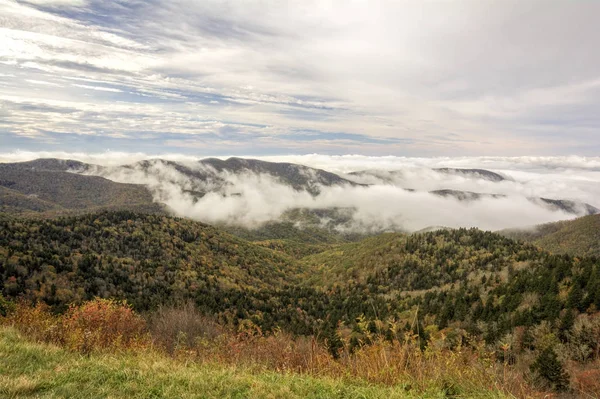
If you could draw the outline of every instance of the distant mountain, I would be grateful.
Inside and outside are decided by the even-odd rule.
[[[127,165],[108,167],[88,164],[75,160],[41,159],[27,162],[0,164],[0,211],[23,214],[49,214],[82,213],[98,209],[133,210],[148,212],[167,212],[161,203],[177,204],[179,199],[190,207],[210,192],[225,197],[245,196],[243,186],[251,179],[271,179],[276,183],[292,189],[310,194],[316,200],[326,186],[367,187],[373,184],[389,184],[400,187],[405,171],[379,171],[375,170],[355,172],[343,177],[327,171],[296,164],[271,162],[233,157],[225,160],[213,158],[186,162],[157,159],[146,160]],[[309,208],[289,208],[280,219],[270,221],[253,229],[236,226],[225,226],[233,232],[252,240],[263,240],[306,236],[309,231],[327,242],[339,242],[348,240],[348,231],[357,232],[354,218],[355,208],[313,208],[317,202]],[[589,204],[565,199],[527,198],[537,205],[553,211],[562,211],[578,216],[598,213],[600,210]],[[480,193],[462,190],[441,188],[429,192],[437,196],[468,202],[509,197],[496,193]],[[482,169],[438,168],[435,173],[456,174],[497,182],[506,179],[499,174]],[[363,226],[365,233],[372,234],[383,230],[371,231],[375,227]],[[401,187],[408,192],[417,192],[412,188]],[[186,215],[184,208],[178,215]],[[279,192],[275,187],[273,196]]]
[[[218,226],[232,234],[251,241],[275,240],[283,240],[313,244],[327,244],[356,241],[371,235],[367,232],[360,233],[350,228],[352,227],[354,208],[333,208],[317,209],[295,208],[285,212],[279,220],[270,221],[258,227],[252,229],[233,225],[222,225]],[[370,233],[379,233],[379,231]]]
[[[34,171],[80,171],[88,169],[92,165],[74,160],[67,160],[51,158],[41,158],[34,160],[25,162],[1,164],[4,168],[20,169],[28,169]]]
[[[577,215],[592,215],[600,213],[600,209],[597,208],[589,204],[577,201],[567,200],[561,200],[542,198],[529,198],[532,202],[541,203],[551,210],[561,210],[565,212]]]
[[[441,173],[457,175],[461,175],[466,177],[477,178],[491,181],[495,182],[499,182],[507,179],[498,173],[483,169],[471,169],[449,168],[436,168],[432,170],[434,170]]]
[[[348,173],[347,175],[362,183],[369,183],[382,182],[390,184],[393,184],[404,176],[404,171],[400,170],[365,170]],[[481,179],[496,182],[507,180],[507,178],[495,172],[483,169],[470,169],[448,168],[434,168],[433,171],[443,174],[452,175],[456,175],[474,179]]]
[[[247,159],[232,157],[225,160],[214,158],[209,158],[193,163],[188,163],[160,160],[147,160],[123,167],[131,169],[140,169],[149,173],[161,167],[170,167],[185,176],[197,182],[189,189],[190,193],[200,197],[210,191],[218,191],[230,185],[226,177],[233,176],[241,176],[248,173],[259,175],[268,175],[282,184],[289,186],[298,191],[306,191],[313,195],[319,195],[322,186],[330,187],[338,185],[348,185],[355,186],[362,185],[326,171],[297,164],[269,162],[252,159]]]
[[[589,204],[578,201],[559,199],[552,199],[531,197],[527,200],[553,211],[563,211],[571,214],[580,216],[585,215],[591,215],[600,213],[600,209],[597,208]],[[444,189],[440,190],[429,191],[432,194],[444,197],[452,197],[460,201],[475,201],[487,198],[492,198],[496,199],[501,198],[506,198],[508,196],[501,194],[478,193],[474,192],[448,189]]]
[[[358,183],[367,184],[373,184],[382,183],[394,185],[396,181],[397,181],[403,177],[403,172],[399,170],[390,171],[384,170],[363,170],[349,173],[348,176]]]
[[[76,161],[64,161],[53,159],[41,159],[31,162],[0,164],[0,210],[11,213],[50,212],[68,213],[75,211],[87,211],[101,209],[122,209],[160,211],[160,206],[154,203],[152,195],[145,186],[141,185],[117,183],[101,177],[82,175],[68,170],[86,170],[89,165]]]
[[[234,173],[249,171],[256,173],[267,173],[280,179],[289,184],[296,189],[303,189],[319,184],[325,186],[341,185],[345,184],[354,185],[358,184],[341,177],[336,174],[320,169],[313,168],[298,164],[270,162],[252,159],[246,159],[233,157],[226,160],[222,160],[214,158],[210,158],[200,161],[203,164],[212,166],[217,172],[226,171]]]
[[[430,193],[436,195],[444,197],[452,197],[461,201],[472,201],[479,200],[485,198],[505,198],[507,195],[497,194],[478,193],[474,192],[448,189],[442,189],[438,190],[430,191]]]
[[[577,255],[581,256],[588,255],[600,256],[600,214],[594,214],[571,220],[545,224],[525,229],[517,229],[503,230],[500,233],[508,237],[533,243],[553,253]]]

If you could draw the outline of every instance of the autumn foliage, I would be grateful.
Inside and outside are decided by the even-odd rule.
[[[40,303],[34,306],[30,306],[23,302],[17,304],[14,311],[9,314],[5,321],[36,340],[58,344],[67,348],[85,353],[100,350],[122,350],[139,348],[149,346],[150,340],[146,328],[146,323],[144,319],[133,312],[130,306],[122,302],[104,299],[95,299],[79,306],[71,305],[67,312],[61,315],[52,314],[48,306]]]

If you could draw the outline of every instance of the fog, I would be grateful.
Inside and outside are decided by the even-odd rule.
[[[199,158],[174,154],[157,157],[144,154],[109,153],[95,154],[15,152],[0,155],[0,162],[12,162],[51,157],[77,160],[98,165],[83,173],[99,175],[114,181],[147,185],[157,202],[165,203],[176,215],[211,223],[228,223],[254,227],[268,221],[277,220],[289,209],[349,208],[353,210],[352,223],[340,225],[340,229],[359,231],[403,230],[414,231],[434,226],[459,227],[477,227],[488,230],[521,227],[572,218],[576,215],[550,209],[527,199],[533,197],[576,200],[600,207],[600,158],[568,157],[518,157],[422,158],[306,155],[302,156],[253,157],[269,161],[292,162],[327,170],[353,181],[371,184],[367,187],[350,185],[336,186],[319,186],[320,193],[314,196],[306,191],[297,191],[269,174],[246,172],[240,173],[218,172],[210,167],[197,162]],[[442,173],[431,169],[441,167],[486,169],[504,176],[506,180],[496,182],[477,177]],[[484,198],[472,201],[460,201],[452,197],[441,197],[427,192],[440,189],[449,189],[506,195],[500,198]],[[172,164],[156,160],[158,158],[175,161],[199,173],[195,176],[178,171]],[[156,159],[150,165],[123,167],[118,165],[132,164],[143,159]],[[350,172],[369,170],[368,175],[351,175]]]
[[[354,209],[352,224],[339,227],[353,231],[405,230],[414,231],[433,226],[459,227],[472,226],[490,230],[530,225],[574,217],[563,212],[551,211],[520,196],[464,202],[431,194],[427,192],[411,192],[394,185],[378,184],[367,187],[357,187],[348,185],[331,187],[321,186],[319,195],[313,196],[306,191],[297,191],[267,174],[244,173],[238,174],[212,172],[227,183],[219,184],[214,179],[204,182],[186,176],[167,164],[158,161],[148,170],[114,167],[94,169],[85,173],[103,176],[112,180],[127,183],[142,183],[148,185],[157,201],[165,203],[178,215],[210,223],[225,223],[238,224],[248,227],[256,227],[265,222],[278,219],[287,210],[295,208],[319,209],[336,207]],[[188,192],[209,190],[218,189],[198,198]],[[428,189],[441,187],[429,182]],[[427,172],[422,177],[439,174]]]

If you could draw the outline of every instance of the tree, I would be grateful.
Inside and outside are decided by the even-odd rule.
[[[14,305],[13,303],[7,300],[0,293],[0,316],[4,317],[13,309]]]
[[[581,308],[583,297],[583,291],[579,285],[579,284],[575,283],[569,292],[569,294],[567,300],[567,307],[573,309],[580,310]]]
[[[569,386],[569,377],[558,358],[555,352],[551,347],[548,347],[542,351],[530,367],[532,372],[536,373],[540,377],[552,386],[553,389],[557,391],[566,391]]]

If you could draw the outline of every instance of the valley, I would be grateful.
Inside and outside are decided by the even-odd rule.
[[[600,310],[600,270],[597,208],[579,201],[518,198],[505,194],[482,195],[450,189],[415,191],[397,188],[408,195],[423,195],[467,207],[479,201],[512,200],[548,212],[582,217],[537,226],[491,232],[472,227],[427,227],[415,232],[394,223],[395,228],[359,224],[356,207],[318,207],[329,189],[373,191],[385,186],[363,178],[351,180],[318,169],[233,158],[226,161],[210,159],[193,166],[155,160],[117,168],[50,159],[14,164],[0,164],[2,188],[0,223],[0,276],[3,313],[14,320],[29,320],[27,304],[44,304],[52,314],[66,314],[81,306],[103,300],[125,301],[133,312],[142,316],[154,340],[162,336],[152,326],[162,317],[175,317],[169,338],[159,338],[169,351],[181,344],[190,351],[199,351],[198,340],[208,339],[208,345],[229,360],[231,354],[217,339],[233,340],[245,333],[268,341],[282,333],[294,348],[310,338],[331,364],[324,373],[339,378],[329,367],[340,367],[362,353],[383,344],[392,357],[412,339],[416,339],[418,350],[473,351],[481,344],[499,364],[509,361],[515,375],[526,371],[539,382],[518,383],[530,390],[563,390],[577,382],[590,366],[598,364]],[[232,214],[211,224],[177,216],[173,200],[174,192],[199,207],[207,197],[245,201],[255,193],[240,185],[243,178],[293,193],[304,206],[281,209],[259,224]],[[550,348],[572,381],[545,376],[531,367]],[[477,169],[431,171],[495,183],[503,182],[493,172]],[[29,321],[10,325],[23,333],[35,330],[45,343],[56,341]],[[202,323],[218,333],[184,326],[196,318],[208,318]],[[271,367],[254,355],[248,355],[248,365]],[[391,381],[415,379],[399,369]],[[381,383],[379,377],[358,373],[366,382]],[[311,374],[316,364],[292,369]],[[243,342],[253,354],[259,343]],[[429,380],[414,393],[423,395],[426,384],[439,384]],[[184,343],[176,344],[181,331],[186,331]],[[499,391],[510,394],[516,392],[504,385]]]

